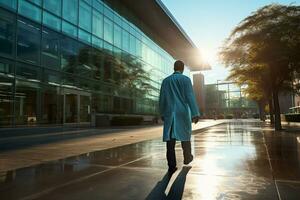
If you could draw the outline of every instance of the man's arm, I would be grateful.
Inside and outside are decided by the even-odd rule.
[[[159,98],[159,110],[161,117],[161,118],[164,122],[164,115],[163,117],[164,111],[163,113],[164,109],[165,103],[164,86],[164,80],[161,85],[160,93]]]
[[[187,102],[190,108],[191,112],[192,121],[195,123],[197,123],[199,121],[200,115],[199,110],[194,93],[191,81],[189,78],[186,78],[185,85],[185,94]]]

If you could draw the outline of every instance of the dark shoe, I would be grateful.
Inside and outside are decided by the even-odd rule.
[[[173,168],[169,168],[168,171],[169,174],[172,174],[179,168],[175,167],[171,167]]]
[[[184,159],[184,164],[187,165],[193,161],[193,155],[191,155],[188,159]]]

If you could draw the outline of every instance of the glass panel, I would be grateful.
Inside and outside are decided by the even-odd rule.
[[[92,76],[93,71],[94,67],[92,64],[93,47],[92,49],[90,46],[80,45],[80,47],[78,57],[78,64],[76,70],[76,74],[86,78],[91,78]],[[80,80],[79,82],[79,87],[81,87]]]
[[[4,11],[5,10],[0,10],[0,54],[8,55],[9,56],[13,56],[14,50],[14,45],[15,41],[14,37],[15,29],[15,19],[13,15],[8,12]]]
[[[99,0],[93,0],[93,7],[102,13],[103,13],[103,4],[98,1]]]
[[[87,4],[92,5],[92,0],[84,0]]]
[[[122,20],[120,16],[116,14],[114,14],[114,22],[120,26],[122,26]]]
[[[19,8],[18,10],[19,14],[20,14],[29,18],[36,21],[41,22],[41,9],[34,5],[24,0],[19,0]]]
[[[120,48],[122,47],[122,30],[120,26],[119,28],[119,26],[115,24],[114,27],[114,45]]]
[[[61,16],[61,0],[44,0],[44,5],[43,7],[47,10],[59,16]]]
[[[69,35],[77,38],[77,27],[72,25],[67,22],[63,21],[62,24],[62,31],[67,34]]]
[[[13,72],[13,65],[10,64],[2,61],[0,61],[0,111],[0,127],[12,125],[13,113],[13,101],[12,97],[13,87],[13,80],[12,76],[8,75]]]
[[[0,0],[0,6],[1,6],[15,10],[16,8],[16,4],[17,0]]]
[[[18,63],[16,69],[16,76],[17,78],[21,78],[35,82],[40,82],[41,78],[41,68],[30,65]]]
[[[60,31],[61,29],[61,19],[47,12],[44,12],[43,15],[43,24],[48,26],[56,30]]]
[[[44,28],[42,35],[42,66],[45,67],[49,68],[60,69],[60,39],[61,41],[60,35],[55,32],[49,30],[45,30]]]
[[[91,106],[90,97],[88,96],[80,96],[80,122],[90,122],[90,112]]]
[[[92,17],[91,6],[89,6],[89,5],[85,3],[81,0],[80,2],[79,11],[79,26],[89,32],[91,32],[91,19]]]
[[[116,62],[117,60],[120,64],[121,62],[122,54],[122,50],[116,47],[114,47],[113,50],[114,55],[116,59]]]
[[[92,38],[92,43],[95,47],[99,48],[103,48],[103,40],[100,39],[94,36]]]
[[[95,67],[93,75],[93,78],[98,80],[102,80],[103,71],[102,73],[103,67],[103,55],[100,51],[96,50],[94,50],[94,53],[92,59],[93,64]]]
[[[79,39],[80,39],[85,42],[90,43],[91,43],[91,34],[87,33],[87,32],[80,29],[79,30],[78,35]]]
[[[122,31],[122,49],[123,49],[128,52],[129,52],[129,39],[130,41],[129,37],[129,33],[127,31],[123,30]]]
[[[79,120],[77,120],[78,116],[77,109],[78,104],[77,95],[75,94],[66,94],[65,97],[65,109],[64,107],[65,113],[65,123],[75,123]]]
[[[104,18],[104,40],[112,44],[113,44],[113,22],[107,18]]]
[[[137,54],[136,53],[136,40],[134,36],[130,34],[130,53],[133,55]],[[153,58],[152,62],[154,60]]]
[[[54,71],[45,69],[43,75],[43,82],[47,84],[55,86],[59,86],[61,83],[61,73]]]
[[[123,113],[121,110],[121,98],[119,97],[114,97],[113,100],[113,112],[116,113]]]
[[[38,101],[38,97],[39,85],[36,83],[17,80],[16,81],[16,85],[15,106],[15,114],[16,124],[19,125],[25,125],[23,124],[32,125],[37,124],[38,120],[38,103],[41,101]]]
[[[61,46],[61,64],[63,71],[71,73],[74,73],[74,71],[76,67],[78,58],[77,59],[78,43],[76,40],[74,40],[66,37],[62,39]]]
[[[139,57],[143,56],[142,55],[142,46],[141,41],[137,39],[136,42],[136,55]]]
[[[92,29],[93,34],[101,38],[103,38],[103,15],[96,11],[94,11],[93,14],[93,31]]]
[[[105,52],[111,55],[113,54],[113,46],[110,44],[106,42],[104,42],[104,46]]]
[[[77,25],[78,15],[78,0],[64,0],[63,3],[63,18],[71,22],[72,23]]]
[[[113,15],[114,17],[113,11],[106,6],[104,6],[104,15],[111,19],[112,21],[113,19]]]
[[[55,124],[62,123],[62,103],[63,97],[59,92],[58,88],[56,87],[51,87],[47,86],[49,87],[43,87],[42,90],[42,119],[43,123],[50,124]]]
[[[102,112],[103,112],[107,113],[112,112],[113,107],[112,103],[113,105],[113,100],[112,96],[108,96],[104,95],[102,98],[101,111]]]
[[[26,0],[29,1],[37,5],[41,6],[42,4],[42,0]],[[46,1],[47,1],[48,0],[46,0]]]
[[[111,81],[112,77],[112,72],[113,64],[110,58],[111,57],[106,56],[104,59],[104,64],[103,68],[104,72],[103,73],[105,82],[106,81]]]
[[[17,52],[18,58],[19,58],[32,63],[39,63],[40,59],[40,28],[35,24],[26,20],[18,20],[18,31]]]

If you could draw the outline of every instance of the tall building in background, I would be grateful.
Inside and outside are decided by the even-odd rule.
[[[204,115],[206,110],[205,107],[205,88],[204,75],[200,73],[198,73],[193,75],[193,87],[195,94],[196,100],[199,106],[200,112],[203,116]]]
[[[172,72],[174,59],[181,59],[189,66],[186,72],[188,76],[190,71],[201,70],[202,64],[197,56],[197,49],[171,14],[159,0],[148,1],[144,0],[133,1],[129,0],[109,0],[105,1],[97,0],[0,0],[0,127],[9,127],[49,124],[69,125],[74,124],[90,125],[93,117],[98,116],[124,115],[153,116],[157,115],[157,103],[161,80]]]

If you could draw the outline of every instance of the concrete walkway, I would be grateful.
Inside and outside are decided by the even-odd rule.
[[[67,131],[44,134],[31,134],[19,136],[0,138],[0,142],[2,148],[6,145],[11,148],[11,146],[17,146],[22,149],[0,152],[0,172],[26,167],[54,160],[62,159],[68,157],[101,150],[130,144],[162,137],[162,126],[149,126],[145,127],[132,127],[128,128],[124,127],[109,129],[108,128],[102,129],[91,129]],[[223,120],[202,120],[193,127],[194,132],[225,122]],[[32,145],[29,148],[28,145]]]
[[[31,199],[80,200],[85,199],[94,200],[119,199],[123,200],[142,199],[154,200],[165,199],[194,199],[198,200],[253,199],[269,200],[300,199],[300,132],[275,132],[269,127],[254,120],[233,120],[222,124],[205,129],[192,136],[192,149],[195,159],[189,166],[183,166],[182,151],[179,142],[176,147],[178,169],[172,176],[167,173],[167,165],[165,157],[165,144],[158,138],[87,153],[63,159],[47,162],[30,167],[2,172],[0,187],[0,199],[19,199],[26,200]],[[82,148],[82,144],[78,142],[78,148]]]

